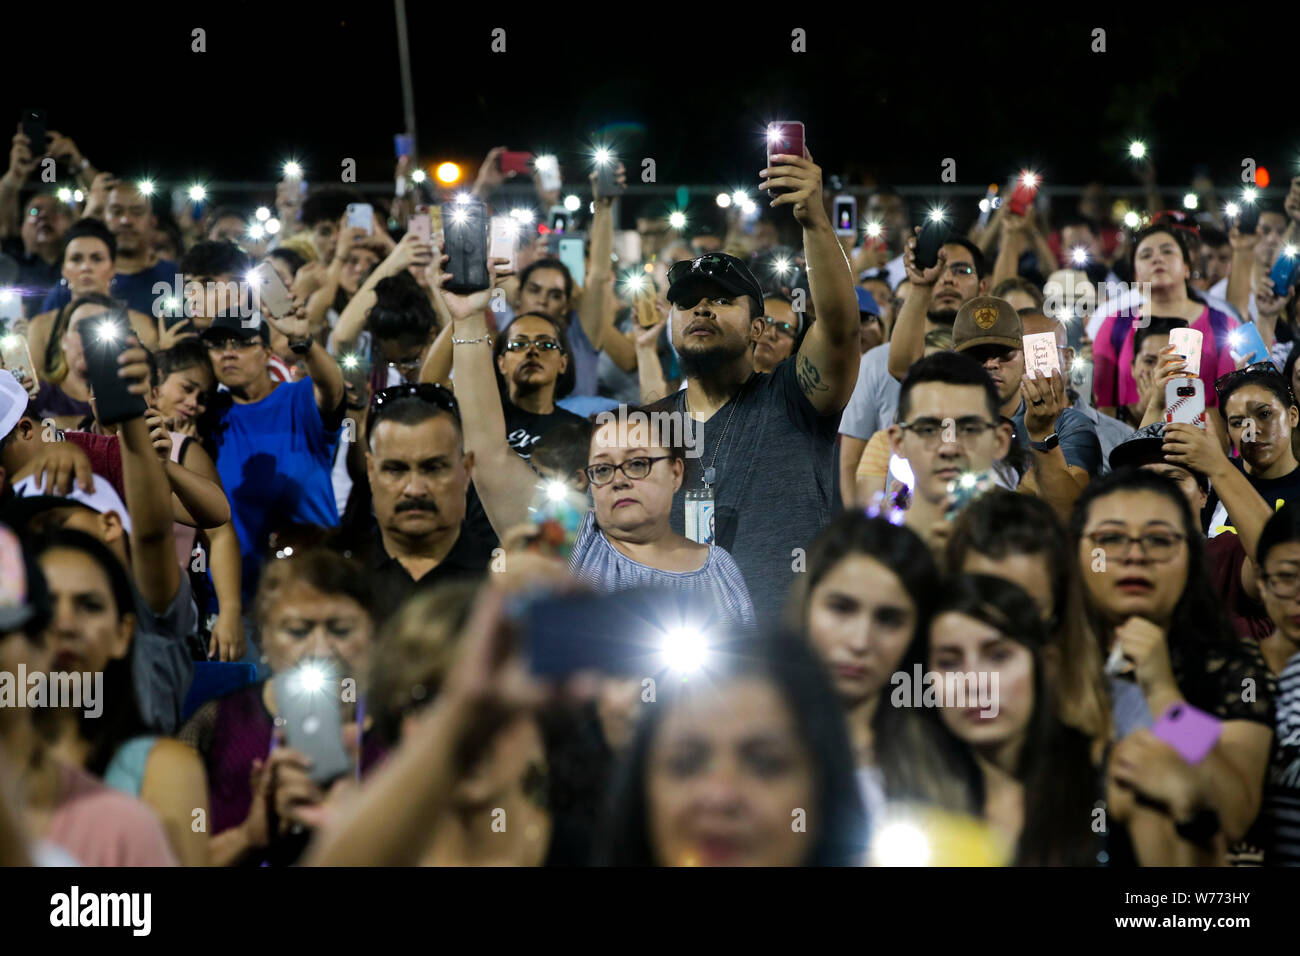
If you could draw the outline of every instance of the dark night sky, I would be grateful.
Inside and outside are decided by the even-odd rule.
[[[1044,25],[1017,11],[960,15],[932,7],[919,16],[922,33],[907,20],[863,11],[849,19],[762,14],[739,18],[699,12],[701,4],[657,4],[641,15],[633,4],[553,5],[556,14],[437,13],[443,5],[408,5],[422,158],[476,161],[494,144],[568,154],[571,180],[581,147],[594,131],[615,125],[624,157],[654,156],[661,182],[752,184],[759,166],[762,122],[778,116],[806,122],[809,148],[825,170],[905,184],[938,184],[941,159],[956,157],[959,186],[983,185],[1032,164],[1052,183],[1080,183],[1091,177],[1134,186],[1122,147],[1137,133],[1149,142],[1161,180],[1172,192],[1203,165],[1221,186],[1239,182],[1241,158],[1252,155],[1283,183],[1300,152],[1284,49],[1265,49],[1271,27],[1257,20],[1235,28],[1173,29],[1184,16],[1167,13],[1149,25],[1102,14]],[[9,110],[44,105],[51,127],[72,135],[96,164],[124,175],[269,181],[290,151],[306,158],[316,183],[345,156],[357,158],[362,182],[391,178],[393,134],[403,126],[393,7],[383,1],[360,5],[231,3],[168,7],[153,15],[66,14],[47,4],[44,21],[28,5],[18,22],[35,33],[10,33]],[[488,35],[495,25],[507,29],[507,54],[491,54]],[[809,53],[790,53],[790,29],[807,28]],[[1106,28],[1108,53],[1090,52],[1092,28]],[[190,53],[190,30],[207,30],[207,53]],[[1232,102],[1231,70],[1241,77],[1240,102]]]

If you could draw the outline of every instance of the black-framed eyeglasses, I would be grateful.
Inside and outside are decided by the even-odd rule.
[[[443,386],[435,383],[403,383],[382,389],[374,393],[370,401],[370,409],[372,413],[381,409],[386,405],[402,399],[415,397],[450,413],[459,421],[461,417],[458,403],[453,393]]]
[[[649,475],[654,463],[670,458],[672,456],[659,456],[657,457],[638,457],[630,458],[620,464],[600,463],[588,466],[585,471],[590,483],[594,486],[603,486],[610,483],[614,479],[615,471],[621,471],[628,479],[635,480],[643,479]]]
[[[905,431],[910,431],[928,450],[936,447],[945,431],[945,424],[937,419],[927,418],[910,423],[899,423],[899,427]],[[958,442],[963,444],[980,439],[988,430],[998,428],[997,424],[977,417],[958,419],[952,423],[952,437]]]
[[[535,347],[543,351],[554,351],[561,350],[560,342],[548,337],[539,337],[535,340],[524,337],[509,340],[505,346],[506,351],[519,352],[524,351],[531,347]]]
[[[975,274],[975,266],[969,263],[959,262],[955,262],[948,265],[946,270],[950,275],[965,276],[969,276]]]
[[[1144,558],[1156,563],[1164,563],[1174,558],[1180,542],[1186,540],[1182,533],[1159,531],[1136,536],[1117,531],[1099,531],[1084,535],[1096,548],[1100,548],[1108,557],[1114,560],[1123,559],[1127,554],[1132,543],[1136,542]]]
[[[1251,377],[1274,376],[1285,386],[1287,395],[1289,399],[1288,404],[1294,404],[1294,398],[1289,384],[1271,361],[1260,361],[1227,373],[1215,380],[1214,385],[1215,392],[1220,398],[1221,406],[1223,393],[1240,381]]]
[[[762,320],[765,325],[765,329],[774,329],[780,334],[792,339],[796,338],[798,333],[798,327],[791,323],[777,320],[770,316],[764,316]]]
[[[222,339],[210,338],[203,339],[208,350],[218,352],[229,350],[243,352],[262,344],[260,337],[256,336],[248,337],[230,337]]]

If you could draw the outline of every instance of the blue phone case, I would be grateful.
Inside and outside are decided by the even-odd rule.
[[[1270,276],[1275,294],[1285,297],[1293,288],[1300,273],[1300,256],[1288,256],[1282,251],[1271,268]]]
[[[1228,333],[1232,352],[1237,357],[1246,357],[1246,364],[1267,361],[1269,357],[1268,351],[1256,326],[1252,323],[1245,323]]]

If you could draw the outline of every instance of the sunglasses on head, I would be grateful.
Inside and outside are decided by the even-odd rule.
[[[370,400],[371,413],[375,412],[387,405],[399,400],[414,397],[447,411],[460,420],[460,412],[458,403],[452,392],[444,387],[435,383],[404,383],[385,388],[375,393]]]
[[[1227,373],[1214,381],[1214,388],[1222,406],[1224,392],[1239,382],[1245,379],[1257,379],[1270,376],[1281,382],[1286,389],[1289,404],[1294,404],[1294,398],[1289,384],[1270,360],[1251,364],[1237,370]]]

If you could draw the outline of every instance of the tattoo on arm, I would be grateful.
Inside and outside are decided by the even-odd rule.
[[[802,392],[809,397],[818,392],[829,391],[830,386],[824,382],[819,369],[805,356],[800,356],[797,368],[797,381]]]

